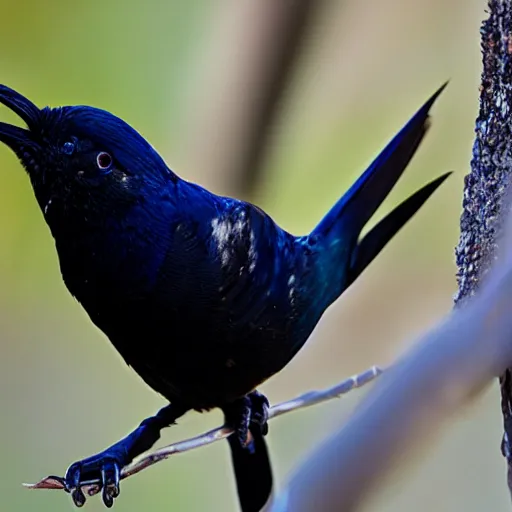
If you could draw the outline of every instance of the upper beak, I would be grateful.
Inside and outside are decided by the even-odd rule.
[[[36,145],[32,134],[37,132],[37,125],[38,127],[41,112],[39,108],[22,95],[4,85],[0,85],[0,102],[8,107],[19,116],[27,124],[28,130],[12,125],[6,123],[0,122],[0,141],[2,141],[17,153],[25,147]]]

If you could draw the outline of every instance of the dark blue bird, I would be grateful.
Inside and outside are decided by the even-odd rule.
[[[0,85],[0,101],[21,117],[28,130],[0,122],[0,139],[15,152],[28,173],[39,205],[55,241],[62,274],[66,286],[129,364],[145,382],[170,402],[154,416],[143,421],[130,435],[99,454],[70,465],[65,477],[66,487],[79,507],[86,501],[80,485],[86,481],[99,480],[107,507],[119,495],[119,471],[158,440],[162,428],[169,426],[189,410],[203,411],[218,407],[236,431],[229,439],[241,507],[244,512],[259,511],[267,501],[272,487],[272,475],[265,441],[268,401],[255,388],[284,367],[302,347],[326,309],[350,285],[449,175],[442,175],[413,194],[360,239],[360,233],[405,170],[429,127],[429,111],[444,85],[419,110],[309,235],[296,237],[281,229],[264,211],[249,203],[216,195],[177,176],[143,137],[126,123],[107,111],[85,106],[40,109],[14,90]]]

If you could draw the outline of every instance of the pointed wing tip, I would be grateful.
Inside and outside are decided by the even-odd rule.
[[[360,240],[352,257],[350,270],[349,283],[353,282],[373,260],[395,235],[416,213],[436,191],[441,185],[453,172],[449,171],[441,175],[424,185],[413,194],[397,206],[388,214]]]
[[[427,201],[429,197],[433,195],[436,191],[448,178],[454,171],[451,171],[444,173],[426,184],[418,190],[405,201],[416,201],[418,205],[416,211]]]
[[[437,99],[447,86],[449,84],[449,80],[447,80],[436,90],[426,102],[420,110],[420,113],[422,110],[427,117],[431,108]]]
[[[449,171],[444,173],[430,182],[431,185],[436,184],[436,187],[439,186],[455,172],[453,171]]]
[[[451,79],[447,79],[437,90],[433,95],[434,98],[436,98],[442,93],[449,83]]]
[[[431,126],[432,122],[430,110],[437,99],[449,83],[449,79],[443,83],[417,111],[415,115],[411,118],[407,126],[416,126],[421,125],[423,132],[423,136],[428,132]]]
[[[446,180],[453,174],[453,170],[440,175],[426,184],[418,190],[411,196],[407,199],[409,200],[414,197],[421,198],[419,204],[422,205],[443,183]]]

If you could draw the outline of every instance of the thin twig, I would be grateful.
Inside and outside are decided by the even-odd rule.
[[[346,394],[354,389],[362,387],[375,379],[382,371],[379,367],[374,366],[363,373],[353,376],[330,388],[319,391],[311,391],[291,400],[272,406],[269,412],[269,418],[274,418],[289,412],[312,406]],[[173,455],[208,445],[226,438],[233,433],[232,429],[224,425],[195,437],[165,446],[150,453],[136,460],[121,471],[121,479],[134,475],[147,468]],[[28,489],[52,489],[63,490],[65,486],[63,477],[49,476],[34,484],[22,484]],[[82,484],[82,490],[90,496],[98,493],[101,489],[98,481],[89,481]]]

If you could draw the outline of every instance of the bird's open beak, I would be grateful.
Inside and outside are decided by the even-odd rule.
[[[26,124],[29,129],[25,129],[12,125],[6,123],[0,122],[0,141],[3,142],[18,154],[26,148],[37,146],[34,139],[33,134],[37,132],[41,112],[39,108],[22,95],[4,85],[0,85],[0,102],[8,107],[19,116]]]

